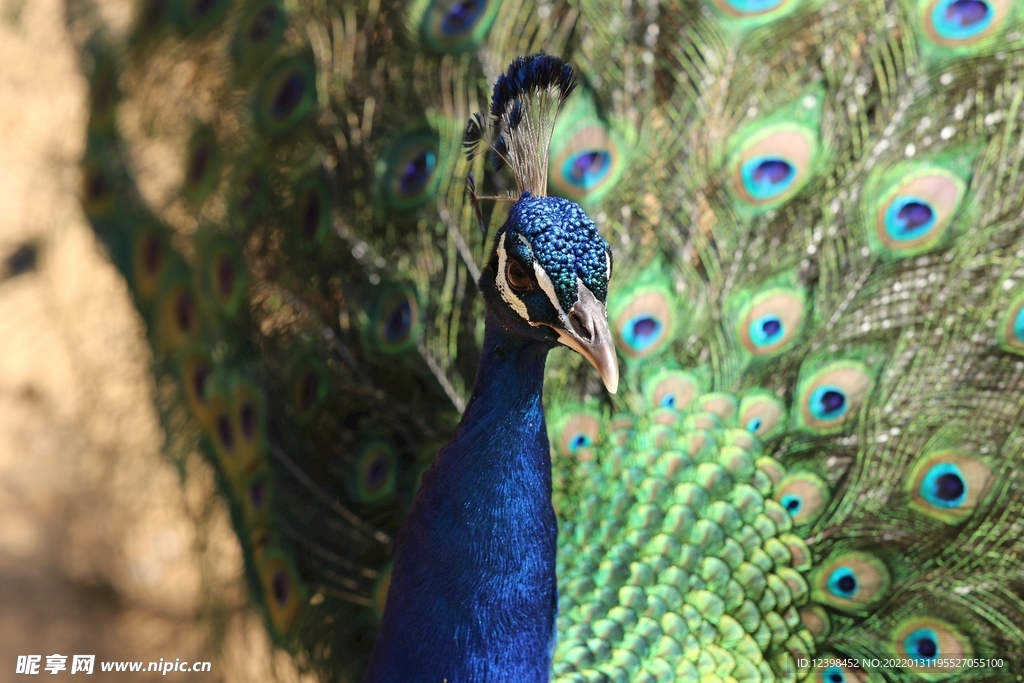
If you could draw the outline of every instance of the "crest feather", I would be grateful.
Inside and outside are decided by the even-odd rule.
[[[573,68],[558,57],[542,54],[514,58],[504,73],[499,76],[495,84],[490,110],[489,156],[493,166],[498,169],[507,164],[512,169],[520,193],[527,193],[539,197],[547,196],[548,152],[558,108],[577,85]],[[485,139],[484,120],[479,114],[470,119],[464,140],[467,156],[472,158],[480,142]]]

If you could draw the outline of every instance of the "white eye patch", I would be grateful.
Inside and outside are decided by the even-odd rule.
[[[507,234],[502,234],[497,250],[498,254],[498,271],[495,279],[497,288],[501,297],[524,321],[531,322],[527,308],[524,302],[513,293],[508,283],[506,275],[508,260],[508,256],[506,248],[506,240]]]
[[[496,283],[499,293],[504,301],[525,321],[535,326],[541,324],[530,320],[526,304],[513,292],[507,280],[506,274],[509,257],[507,251],[506,238],[508,234],[503,234],[498,246],[498,271],[496,275]],[[568,318],[560,304],[550,277],[539,264],[536,259],[533,259],[533,269],[539,285],[557,312],[560,320],[564,324],[568,324]],[[519,240],[532,256],[532,246],[524,236],[519,235]]]

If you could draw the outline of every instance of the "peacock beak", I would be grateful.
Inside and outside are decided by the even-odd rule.
[[[608,323],[606,308],[587,287],[580,282],[577,301],[569,311],[567,327],[555,327],[560,343],[578,352],[597,369],[608,392],[614,394],[617,390],[619,374],[616,354]]]

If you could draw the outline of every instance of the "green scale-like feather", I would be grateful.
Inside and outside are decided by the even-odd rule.
[[[559,631],[562,636],[554,654],[558,681],[590,680],[602,673],[610,679],[684,680],[704,676],[734,677],[739,680],[785,678],[796,670],[792,655],[814,651],[813,637],[800,624],[799,607],[807,601],[808,586],[804,576],[811,554],[805,543],[792,533],[790,514],[769,496],[784,467],[763,453],[761,443],[746,430],[737,429],[735,410],[725,416],[705,409],[695,391],[686,410],[666,409],[642,420],[622,444],[599,439],[592,447],[578,445],[595,418],[584,412],[569,412],[551,438],[556,444],[555,472],[563,486],[554,499],[561,516],[560,591]],[[734,404],[721,394],[713,406],[729,410]]]
[[[111,34],[85,0],[69,3],[90,82],[91,108],[82,168],[82,205],[147,323],[171,453],[199,449],[214,467],[243,548],[251,593],[276,641],[327,680],[358,681],[388,592],[391,540],[435,452],[451,435],[472,383],[482,335],[482,304],[474,287],[489,245],[463,188],[471,171],[481,194],[504,196],[512,179],[461,153],[465,120],[488,105],[490,83],[515,55],[542,51],[566,57],[583,79],[559,118],[550,150],[549,190],[582,203],[611,244],[615,262],[607,308],[622,372],[620,393],[610,398],[582,358],[562,349],[550,355],[545,390],[559,521],[559,613],[553,677],[559,681],[725,681],[1008,680],[1009,670],[900,666],[838,671],[798,666],[812,656],[907,657],[922,633],[935,638],[944,656],[1009,654],[1024,644],[1021,548],[1024,370],[1023,113],[1024,20],[1017,2],[990,0],[991,22],[977,35],[942,37],[939,0],[751,3],[737,0],[486,2],[462,29],[444,34],[452,0],[143,2],[125,35]],[[787,160],[792,181],[776,193],[750,185],[763,159]],[[931,203],[932,227],[902,235],[890,223],[910,201]],[[935,503],[936,473],[956,471],[965,488],[956,506]],[[483,201],[482,214],[490,235],[502,223],[508,203]],[[571,163],[579,154],[592,153],[605,174],[587,181]],[[827,411],[829,391],[843,393],[843,410]]]

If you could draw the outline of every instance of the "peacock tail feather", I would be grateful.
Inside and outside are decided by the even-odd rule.
[[[480,193],[502,197],[516,188],[510,175],[462,152],[466,120],[486,107],[495,77],[517,54],[561,54],[581,76],[553,131],[548,160],[548,191],[582,204],[615,253],[607,313],[621,363],[621,389],[611,397],[582,358],[563,350],[549,358],[545,391],[559,526],[557,639],[552,677],[560,683],[703,681],[1012,681],[1007,655],[1024,644],[1021,465],[1024,460],[1024,145],[1024,10],[1010,0],[664,0],[660,2],[441,0],[141,0],[130,28],[110,28],[90,0],[68,0],[92,96],[81,187],[82,207],[146,321],[168,431],[200,448],[214,467],[244,551],[251,594],[276,642],[325,680],[360,681],[386,599],[394,535],[436,450],[449,439],[469,396],[483,337],[483,305],[475,289],[492,232],[503,223],[507,202],[473,202],[464,181],[471,172]],[[957,662],[1003,655],[1006,668]],[[876,658],[873,666],[813,665]]]

